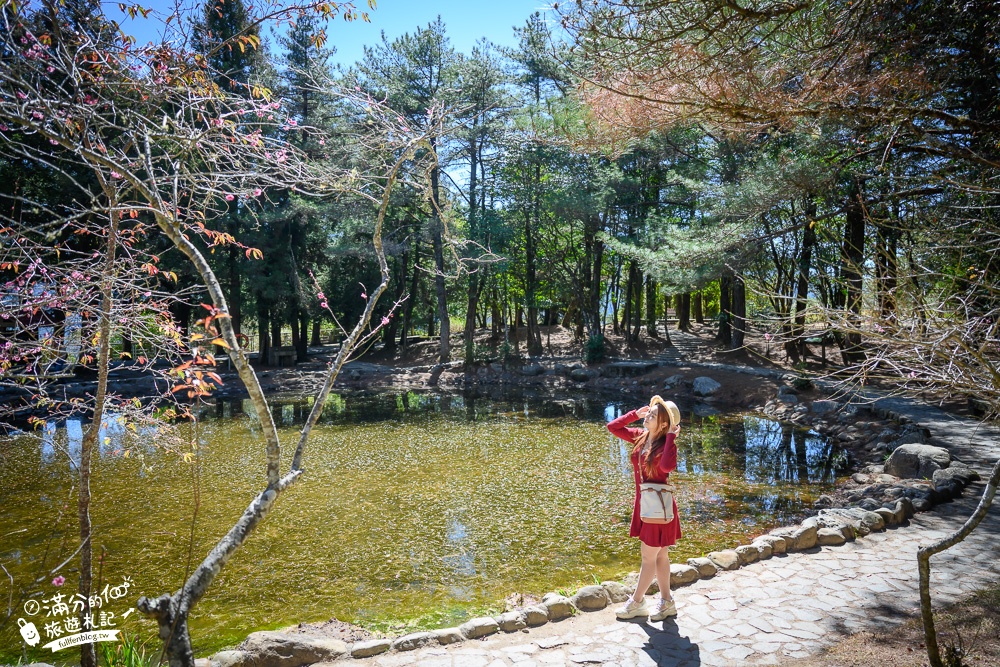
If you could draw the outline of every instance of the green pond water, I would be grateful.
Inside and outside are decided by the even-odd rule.
[[[190,620],[197,654],[202,655],[239,641],[251,631],[334,617],[385,632],[447,626],[481,613],[499,611],[509,593],[540,594],[618,577],[638,567],[638,542],[627,535],[633,496],[627,445],[608,434],[604,424],[631,406],[605,400],[568,397],[479,399],[411,393],[331,396],[306,452],[304,477],[282,496],[269,517],[221,572]],[[95,576],[115,587],[130,577],[129,596],[105,605],[118,615],[117,628],[146,637],[155,635],[154,625],[137,614],[120,618],[141,594],[156,595],[179,588],[189,562],[198,563],[264,486],[263,445],[248,402],[232,401],[206,406],[198,426],[180,425],[181,440],[201,443],[191,463],[161,447],[168,438],[152,431],[131,436],[113,420],[103,434],[92,480]],[[678,502],[684,538],[672,553],[675,562],[743,541],[794,519],[834,482],[846,460],[842,452],[819,436],[750,415],[719,415],[704,407],[684,410],[684,429],[679,440]],[[79,457],[80,424],[51,424],[40,433],[0,441],[0,559],[14,583],[0,570],[0,620],[14,612],[0,630],[0,658],[20,656],[23,645],[16,623],[27,599],[45,601],[58,592],[73,594],[77,584],[74,558],[59,571],[67,582],[58,590],[49,571],[71,556],[78,542],[74,457]],[[273,402],[286,448],[282,471],[312,401],[281,398]],[[33,618],[41,632],[44,611]]]

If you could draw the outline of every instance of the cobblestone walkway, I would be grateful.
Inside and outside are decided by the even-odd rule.
[[[519,633],[495,635],[485,639],[391,654],[351,662],[382,667],[472,667],[588,665],[659,665],[683,667],[699,665],[764,665],[815,653],[844,633],[896,625],[918,611],[916,549],[957,529],[974,509],[983,488],[982,482],[969,485],[963,498],[917,515],[905,526],[870,535],[844,545],[779,556],[675,590],[679,616],[661,623],[616,621],[612,607]],[[995,504],[987,518],[965,542],[932,558],[932,594],[938,607],[1000,579],[1000,508]],[[987,464],[1000,455],[1000,431],[951,417],[934,408],[896,399],[883,399],[879,404],[930,428],[934,440],[987,476]]]

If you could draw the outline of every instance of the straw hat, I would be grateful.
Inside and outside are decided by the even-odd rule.
[[[649,405],[651,408],[657,405],[661,406],[666,412],[668,416],[669,422],[668,428],[672,428],[679,424],[681,417],[679,409],[675,403],[671,401],[666,401],[658,395],[654,395],[650,400]]]

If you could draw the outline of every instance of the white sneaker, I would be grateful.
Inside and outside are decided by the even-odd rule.
[[[661,621],[669,617],[673,617],[677,616],[677,612],[676,605],[673,599],[656,598],[652,612],[649,617],[649,621]]]
[[[624,606],[620,608],[615,612],[618,619],[629,619],[649,615],[649,609],[644,598],[640,603],[635,601],[631,596]]]

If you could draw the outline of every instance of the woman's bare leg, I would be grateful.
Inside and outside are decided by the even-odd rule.
[[[661,547],[655,557],[655,566],[656,578],[659,586],[661,599],[667,600],[671,600],[670,577],[670,568],[669,551],[667,547]]]
[[[657,570],[656,572],[657,555],[661,548],[646,545],[640,542],[641,546],[641,555],[642,561],[635,592],[632,598],[637,602],[642,602],[647,590],[652,582],[656,578]]]

